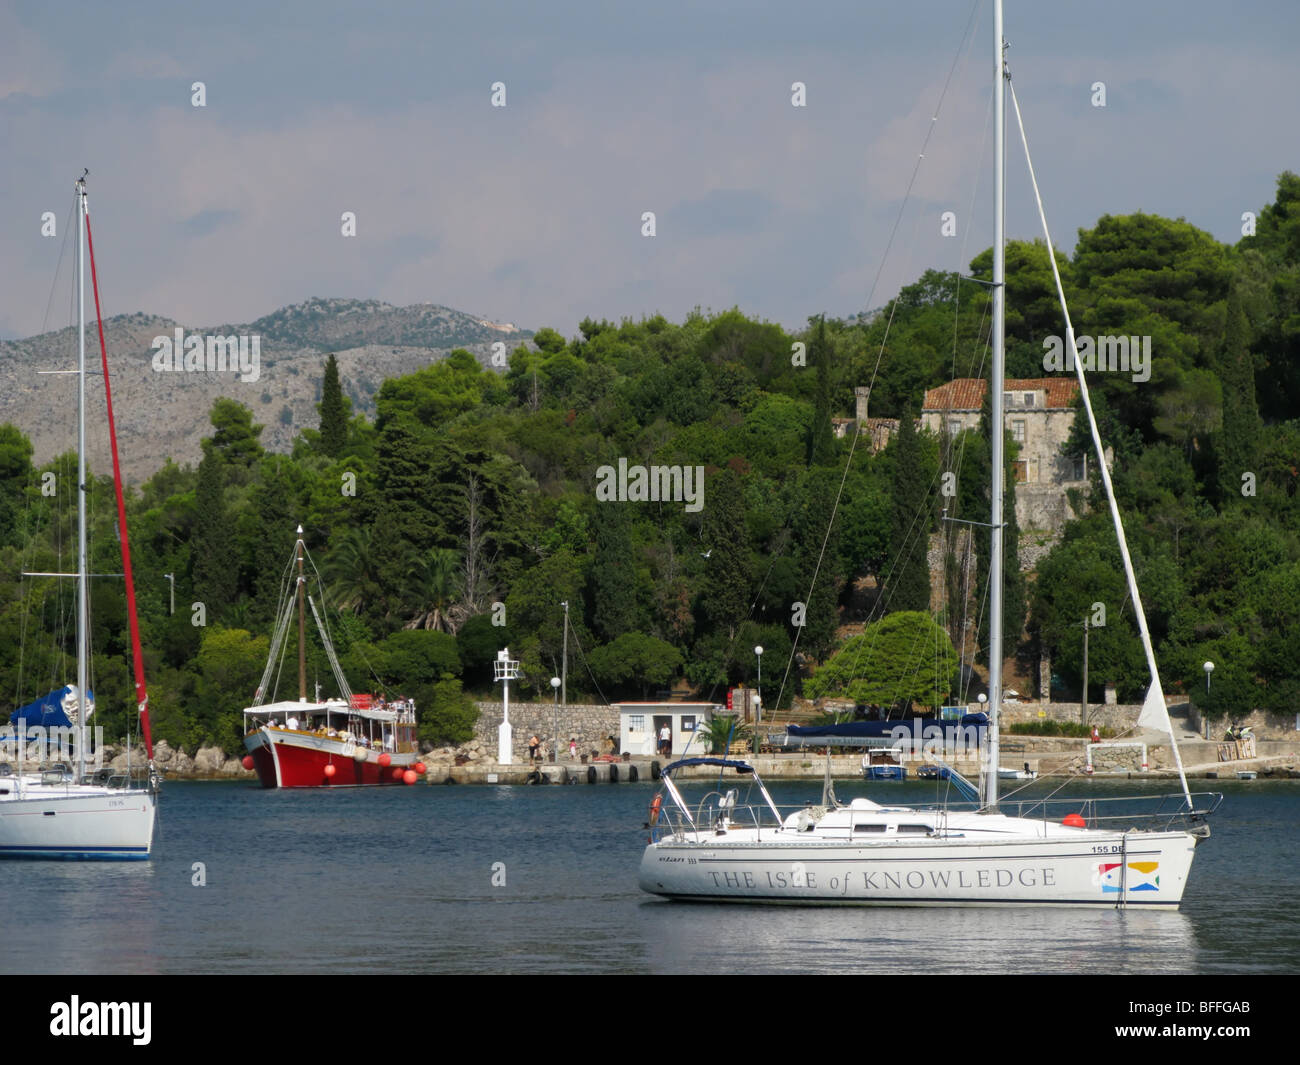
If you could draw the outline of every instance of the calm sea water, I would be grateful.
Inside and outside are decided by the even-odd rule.
[[[168,783],[163,794],[154,860],[145,864],[0,863],[6,930],[1,958],[12,971],[38,973],[640,972],[1013,973],[1276,973],[1300,971],[1300,917],[1293,894],[1300,879],[1300,782],[1219,782],[1226,799],[1196,860],[1180,913],[1051,910],[835,909],[668,903],[645,895],[635,886],[651,785],[551,787],[415,787],[326,792],[270,792],[242,783]],[[821,788],[813,782],[774,787],[779,804],[817,799]],[[872,785],[895,801],[925,801],[932,785]],[[1080,787],[1095,795],[1135,790],[1093,782]],[[865,793],[863,785],[839,783],[841,800]],[[195,886],[199,862],[207,884]]]

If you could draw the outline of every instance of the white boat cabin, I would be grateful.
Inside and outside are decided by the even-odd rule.
[[[246,732],[251,733],[263,727],[278,731],[295,732],[355,743],[357,747],[406,754],[415,749],[416,731],[416,714],[414,700],[402,699],[392,702],[372,701],[354,696],[352,706],[339,699],[320,702],[287,700],[244,709]]]

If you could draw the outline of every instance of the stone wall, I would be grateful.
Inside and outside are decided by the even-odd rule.
[[[612,734],[617,742],[620,732],[620,716],[616,707],[585,704],[569,704],[559,708],[558,722],[561,757],[567,757],[569,737],[577,738],[579,754],[589,754],[593,749],[602,754],[602,742]],[[555,707],[551,702],[512,702],[510,706],[510,719],[513,729],[513,752],[517,761],[527,760],[528,740],[535,733],[542,741],[549,753],[555,718]],[[498,729],[503,717],[502,701],[478,701],[479,716],[474,728],[475,739],[495,756],[498,740]]]
[[[1300,739],[1300,714],[1284,715],[1269,715],[1262,711],[1255,711],[1247,715],[1235,717],[1230,721],[1224,718],[1210,718],[1207,738],[1212,741],[1221,740],[1228,725],[1235,724],[1251,728],[1257,740],[1281,740],[1294,742]],[[1207,734],[1205,723],[1195,707],[1188,712],[1188,724],[1203,735]]]
[[[1025,723],[1047,720],[1078,724],[1081,718],[1081,707],[1079,703],[1043,703],[1035,701],[1003,703],[999,720],[1003,726],[1014,723]],[[1126,731],[1134,727],[1141,710],[1140,704],[1116,705],[1109,706],[1089,703],[1089,724],[1095,724],[1117,733]],[[1039,711],[1044,711],[1044,718],[1039,717]],[[979,709],[973,703],[971,709]]]

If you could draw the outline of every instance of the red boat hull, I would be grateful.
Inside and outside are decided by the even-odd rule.
[[[403,773],[414,766],[418,756],[414,753],[390,753],[388,766],[379,765],[380,752],[361,749],[345,756],[345,745],[333,739],[288,731],[263,729],[245,736],[245,744],[254,761],[254,767],[263,788],[306,788],[370,786],[404,784]],[[355,753],[364,753],[364,760],[358,760]],[[335,770],[331,775],[326,770],[330,765]]]

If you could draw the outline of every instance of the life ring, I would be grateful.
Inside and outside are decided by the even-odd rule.
[[[662,794],[656,794],[651,802],[649,810],[649,822],[651,826],[657,825],[660,815],[662,804]]]

